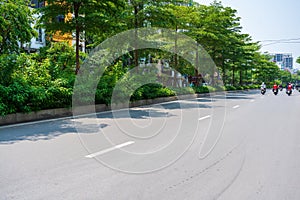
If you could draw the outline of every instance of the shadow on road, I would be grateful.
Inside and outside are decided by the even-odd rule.
[[[47,122],[43,122],[35,124],[24,125],[20,126],[4,128],[0,128],[0,144],[11,144],[16,143],[22,141],[30,141],[49,140],[53,139],[64,134],[78,134],[74,124],[71,120],[56,120],[58,121]],[[85,133],[93,133],[94,127],[91,127],[91,124],[81,124],[82,127],[86,127]],[[108,124],[100,124],[97,128],[104,128],[108,126]]]
[[[176,116],[167,110],[173,110],[203,108],[211,108],[213,107],[204,103],[212,100],[194,100],[184,101],[176,102],[171,102],[158,105],[149,106],[145,107],[130,108],[129,112],[126,110],[122,110],[114,111],[114,113],[110,112],[97,113],[96,115],[100,122],[95,121],[92,117],[82,117],[74,119],[64,119],[52,121],[43,121],[39,123],[8,127],[0,127],[0,144],[11,144],[16,143],[22,141],[27,141],[50,140],[60,136],[64,134],[76,134],[79,132],[82,134],[90,134],[99,133],[99,130],[106,128],[110,124],[101,123],[101,119],[138,119],[161,118]],[[81,128],[77,130],[76,127],[80,127]]]

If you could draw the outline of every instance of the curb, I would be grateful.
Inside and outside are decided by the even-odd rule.
[[[26,113],[21,113],[9,114],[3,117],[0,117],[0,126],[29,122],[45,120],[60,118],[64,117],[68,117],[86,114],[90,114],[95,112],[101,112],[113,110],[110,108],[116,109],[129,108],[155,104],[174,101],[178,100],[193,99],[197,98],[210,96],[212,93],[205,93],[203,94],[193,94],[176,96],[166,97],[161,97],[153,99],[140,100],[132,102],[128,105],[129,104],[119,104],[110,106],[103,104],[99,104],[91,106],[83,106],[78,108],[77,107],[75,111],[70,108],[60,108],[43,110],[34,112]],[[223,94],[225,92],[219,92]],[[219,93],[213,93],[215,95]]]

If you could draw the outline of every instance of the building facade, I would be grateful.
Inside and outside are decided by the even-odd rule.
[[[22,48],[29,52],[35,52],[42,47],[45,47],[46,45],[45,29],[39,28],[36,29],[36,30],[38,34],[36,38],[32,38],[30,42],[23,44],[19,44],[23,47]],[[29,6],[32,9],[36,9],[44,6],[45,4],[45,2],[43,1],[40,2],[39,0],[31,0]],[[38,14],[34,14],[34,18],[36,21],[39,17],[39,15]],[[31,26],[34,27],[36,23],[35,21]]]
[[[42,47],[46,47],[46,39],[50,40],[50,39],[46,37],[45,29],[40,28],[36,29],[38,35],[36,38],[32,38],[30,42],[25,44],[21,44],[24,49],[30,52],[35,52]],[[65,33],[63,34],[59,32],[61,31],[58,31],[51,37],[51,41],[56,42],[67,42],[70,46],[74,46],[75,44],[75,38],[74,34],[70,33]],[[46,5],[46,1],[35,0],[31,0],[29,6],[31,9],[35,9],[40,8]],[[74,14],[70,13],[66,16],[62,15],[58,15],[56,19],[63,22],[63,21],[71,19],[73,15]],[[84,52],[85,50],[85,42],[81,39],[79,46],[80,46],[80,50]],[[38,19],[39,15],[35,14],[34,18]],[[36,24],[32,24],[33,27]]]
[[[279,67],[279,68],[283,70],[288,69],[292,70],[293,68],[293,58],[292,54],[288,54],[278,53],[273,55],[273,59],[272,61],[276,63]]]

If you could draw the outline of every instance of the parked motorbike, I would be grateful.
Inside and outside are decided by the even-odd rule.
[[[266,89],[265,88],[261,88],[261,93],[263,96],[266,92]]]
[[[273,89],[274,96],[275,95],[279,94],[278,93],[278,89]]]

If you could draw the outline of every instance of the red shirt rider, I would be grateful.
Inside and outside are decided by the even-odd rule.
[[[277,90],[278,88],[277,84],[275,83],[273,86],[273,90]]]

